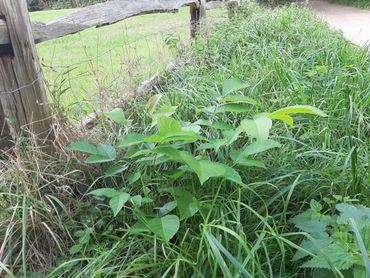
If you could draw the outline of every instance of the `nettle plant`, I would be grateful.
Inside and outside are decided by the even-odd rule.
[[[307,238],[302,241],[300,245],[301,249],[296,252],[293,260],[306,260],[301,266],[305,268],[316,268],[315,277],[343,277],[366,278],[370,277],[370,263],[368,255],[370,251],[370,208],[359,205],[351,204],[356,201],[343,196],[334,195],[333,198],[323,198],[322,204],[314,200],[311,201],[310,208],[306,211],[294,217],[291,221],[296,227],[305,232]],[[308,260],[307,261],[307,257],[312,257]]]
[[[180,221],[193,216],[198,213],[203,217],[201,204],[195,198],[193,193],[180,186],[172,186],[176,182],[180,185],[182,180],[186,178],[186,174],[196,175],[201,185],[205,184],[209,179],[218,178],[221,186],[224,182],[246,187],[236,168],[241,166],[265,168],[263,161],[255,158],[256,155],[281,146],[279,142],[269,138],[271,128],[274,120],[280,120],[292,127],[293,121],[292,114],[305,113],[325,117],[325,113],[320,110],[310,106],[293,106],[281,109],[272,113],[259,114],[252,119],[243,119],[236,127],[216,120],[223,114],[237,114],[249,112],[252,105],[257,105],[256,101],[238,93],[247,86],[236,80],[227,80],[224,84],[216,105],[201,109],[200,115],[207,115],[193,123],[183,121],[175,118],[176,106],[160,105],[163,94],[152,96],[147,103],[146,111],[151,115],[152,123],[148,133],[126,133],[120,137],[116,146],[105,144],[96,145],[83,141],[76,142],[68,146],[69,150],[78,151],[89,154],[85,162],[90,164],[107,163],[115,162],[105,170],[105,177],[125,176],[126,186],[141,182],[143,195],[132,195],[128,192],[118,191],[113,188],[103,188],[92,191],[88,194],[109,199],[109,205],[116,217],[123,208],[132,210],[138,221],[131,229],[132,232],[151,232],[164,241],[169,241],[176,233],[180,226]],[[168,184],[159,190],[159,194],[172,195],[173,201],[168,202],[158,210],[149,212],[146,206],[154,201],[150,197],[148,187],[142,185],[141,172],[132,169],[146,168],[150,171],[154,171],[160,179],[168,173]],[[126,118],[122,109],[117,109],[105,114],[110,119],[129,130],[132,122]],[[123,153],[122,157],[117,157],[117,150]],[[171,214],[177,208],[179,215]],[[131,174],[126,175],[129,170]]]

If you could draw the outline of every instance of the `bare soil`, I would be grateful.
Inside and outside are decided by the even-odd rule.
[[[323,0],[314,0],[310,1],[310,5],[317,15],[320,18],[328,22],[331,27],[342,32],[343,36],[355,44],[361,47],[370,46],[370,9],[363,9],[333,4]]]

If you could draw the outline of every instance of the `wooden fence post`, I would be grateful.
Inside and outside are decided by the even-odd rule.
[[[191,38],[195,38],[196,34],[198,31],[200,26],[206,15],[206,0],[199,0],[199,2],[195,4],[190,5],[190,34]]]
[[[52,123],[51,114],[49,107],[40,64],[37,54],[28,13],[27,5],[25,0],[0,0],[0,19],[5,20],[7,27],[10,40],[10,44],[6,45],[0,45],[0,128],[2,128],[0,135],[0,147],[10,135],[14,138],[19,132],[28,131],[36,135],[41,139],[46,139],[50,133],[50,128]]]
[[[227,3],[228,18],[231,19],[233,19],[235,16],[236,15],[237,9],[239,5],[239,1],[237,0],[229,0]]]

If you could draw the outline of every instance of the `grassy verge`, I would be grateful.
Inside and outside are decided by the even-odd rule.
[[[367,0],[331,0],[332,3],[335,3],[350,6],[361,8],[363,8],[370,9],[370,2]]]
[[[100,28],[94,28],[72,35],[46,42],[38,45],[38,53],[43,63],[45,76],[49,84],[51,100],[57,102],[66,109],[66,114],[71,118],[78,118],[104,105],[128,92],[132,92],[137,85],[150,77],[174,59],[173,49],[186,46],[189,40],[189,23],[188,8],[182,8],[178,14],[157,14],[134,17],[113,25]],[[51,10],[31,13],[32,20],[46,22],[72,12],[76,10]],[[223,10],[215,10],[208,12],[210,19],[223,15]],[[68,91],[61,90],[61,86]],[[64,92],[61,96],[60,91]]]
[[[369,172],[370,61],[368,52],[357,49],[336,33],[331,31],[309,11],[295,7],[284,7],[272,10],[246,5],[236,19],[218,26],[206,39],[199,38],[187,60],[156,87],[151,98],[134,99],[125,110],[105,115],[114,121],[103,121],[88,141],[105,144],[97,145],[80,142],[71,146],[91,155],[87,161],[79,153],[63,150],[59,159],[41,160],[35,165],[32,153],[22,159],[4,165],[2,187],[3,223],[0,234],[8,243],[0,251],[1,261],[19,277],[27,271],[44,271],[48,277],[222,277],[338,277],[366,275],[357,242],[345,215],[337,216],[352,204],[370,205],[368,196]],[[281,113],[269,114],[282,108],[297,105],[312,105],[326,112],[328,117],[317,117],[304,113],[294,114],[294,126],[289,125],[290,118]],[[367,246],[368,219],[352,205],[348,215],[354,218]],[[236,156],[237,151],[246,151],[245,156]]]

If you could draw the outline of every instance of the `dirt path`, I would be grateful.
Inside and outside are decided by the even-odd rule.
[[[356,8],[333,4],[323,0],[311,0],[310,3],[313,9],[319,17],[328,22],[329,25],[335,29],[342,31],[344,36],[345,37],[357,45],[362,47],[367,45],[370,46],[370,10]]]

